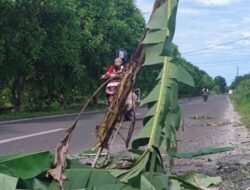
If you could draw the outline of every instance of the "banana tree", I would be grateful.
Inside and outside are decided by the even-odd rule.
[[[198,176],[194,173],[189,173],[182,176],[172,176],[164,170],[163,161],[160,150],[167,151],[167,157],[172,164],[177,150],[176,133],[181,124],[181,111],[177,101],[178,93],[178,83],[183,82],[189,85],[193,85],[192,77],[178,64],[178,60],[172,58],[172,41],[174,34],[178,0],[156,0],[153,9],[149,22],[142,36],[141,41],[130,61],[127,70],[124,75],[118,90],[115,95],[115,99],[110,108],[105,114],[97,129],[98,141],[94,147],[99,150],[99,156],[103,149],[108,147],[111,135],[116,129],[117,120],[122,114],[122,109],[128,94],[132,89],[138,72],[142,66],[149,67],[156,64],[161,65],[161,71],[156,79],[157,83],[155,87],[151,92],[140,104],[148,104],[149,110],[143,121],[144,127],[133,140],[132,145],[132,149],[129,151],[133,158],[126,167],[122,159],[121,165],[111,163],[100,168],[93,168],[95,164],[91,167],[85,164],[70,160],[66,158],[71,135],[77,124],[81,111],[71,127],[67,130],[67,134],[57,146],[55,155],[45,152],[6,157],[0,158],[0,180],[2,187],[9,190],[22,189],[52,189],[50,190],[65,189],[70,190],[77,189],[100,190],[108,189],[121,190],[139,190],[180,189],[204,189],[211,184],[215,184],[220,182],[220,178],[208,178],[205,176]],[[204,179],[209,180],[209,182],[203,183]],[[50,160],[54,156],[54,163]],[[20,161],[26,160],[29,164]],[[44,178],[46,173],[49,178]],[[99,157],[97,156],[94,164]]]
[[[168,154],[168,158],[172,163],[175,154],[177,150],[176,133],[181,123],[181,111],[177,101],[178,93],[178,82],[183,82],[189,85],[194,85],[192,77],[178,64],[178,60],[174,60],[172,57],[172,41],[174,34],[178,0],[170,0],[162,3],[154,12],[151,17],[147,26],[147,31],[142,43],[145,54],[145,60],[143,66],[151,66],[157,64],[161,65],[162,69],[157,79],[157,83],[155,87],[151,92],[141,103],[140,105],[149,104],[149,110],[144,119],[144,128],[141,130],[132,143],[133,149],[139,149],[140,147],[144,147],[144,151],[131,169],[118,175],[122,181],[126,182],[139,174],[146,169],[151,172],[158,172],[163,170],[163,163],[160,152],[160,148],[163,148]]]

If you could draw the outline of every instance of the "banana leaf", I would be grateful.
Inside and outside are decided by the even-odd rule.
[[[222,182],[222,181],[221,177],[212,177],[201,174],[200,174],[193,172],[188,172],[190,173],[186,173],[186,174],[174,177],[176,179],[182,182],[182,184],[181,186],[185,188],[196,189],[204,189],[212,185],[217,185]]]
[[[19,179],[17,187],[19,189],[24,189],[41,190],[48,190],[49,187],[51,183],[51,180],[47,178],[45,178],[45,176],[40,179],[39,178],[39,177],[34,178],[25,180],[21,180]]]
[[[235,148],[233,147],[208,147],[204,148],[201,148],[197,150],[190,151],[184,152],[180,152],[176,154],[176,157],[179,158],[190,158],[202,156],[207,155],[219,153],[233,150]]]
[[[0,173],[0,189],[5,190],[16,190],[16,189],[18,178],[3,174]]]
[[[0,173],[1,173],[15,177],[25,180],[26,179],[32,178],[38,175],[43,172],[47,171],[51,166],[52,162],[52,157],[50,152],[48,151],[44,151],[42,152],[31,153],[12,155],[14,156],[6,156],[1,159],[0,160]]]
[[[92,169],[69,169],[65,170],[65,174],[67,177],[66,181],[65,179],[64,188],[65,190],[80,189],[85,189],[83,188],[90,189],[99,187],[103,185],[109,185],[118,184],[120,183],[117,178],[116,178],[109,173],[108,171],[99,169],[95,169],[91,168]]]

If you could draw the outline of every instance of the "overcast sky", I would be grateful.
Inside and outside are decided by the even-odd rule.
[[[214,77],[219,75],[224,77],[229,86],[237,74],[237,66],[238,68],[238,74],[241,75],[246,74],[250,72],[250,0],[179,0],[179,4],[177,16],[177,23],[175,36],[173,41],[177,44],[184,58],[208,73],[210,76]],[[142,11],[146,20],[147,20],[152,8],[154,0],[136,0],[136,4]]]

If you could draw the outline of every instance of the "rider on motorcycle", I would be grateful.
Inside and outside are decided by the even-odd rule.
[[[109,106],[113,100],[114,98],[114,94],[116,91],[120,83],[122,78],[121,73],[125,70],[123,65],[122,64],[122,59],[120,58],[116,58],[114,62],[114,64],[110,65],[107,70],[101,77],[101,79],[108,79],[113,78],[107,83],[105,91],[106,93],[106,97],[107,105]],[[132,120],[133,113],[133,109],[134,107],[135,109],[138,98],[139,94],[140,94],[139,89],[136,89],[134,92],[133,90],[130,92],[129,93],[124,106],[125,112],[125,120]]]
[[[120,84],[121,78],[120,76],[117,76],[124,71],[124,66],[122,64],[122,60],[120,58],[116,58],[114,62],[114,64],[110,65],[107,70],[101,77],[101,79],[110,79],[108,78],[112,77],[111,81],[107,84],[106,89],[107,104],[110,105],[110,104],[113,100],[113,96],[116,91],[119,84]]]
[[[202,96],[204,101],[207,101],[208,95],[208,89],[206,85],[202,90]]]

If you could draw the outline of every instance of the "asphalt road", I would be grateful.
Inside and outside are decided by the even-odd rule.
[[[58,142],[65,136],[65,129],[70,127],[77,115],[67,115],[65,116],[44,118],[10,122],[0,122],[0,155],[11,154],[21,152],[28,152],[46,150],[53,150]],[[94,113],[86,113],[82,115],[77,127],[72,136],[69,151],[73,154],[92,148],[96,141],[95,132],[95,127],[101,119],[104,114],[100,112]],[[180,102],[183,112],[184,119],[187,119],[195,115],[208,114],[219,116],[224,114],[229,105],[228,99],[226,95],[221,95],[219,96],[210,96],[207,102],[203,102],[201,98],[197,98],[190,100],[181,100]],[[142,119],[147,109],[137,109],[137,130],[142,126]],[[128,125],[127,121],[124,125]]]

